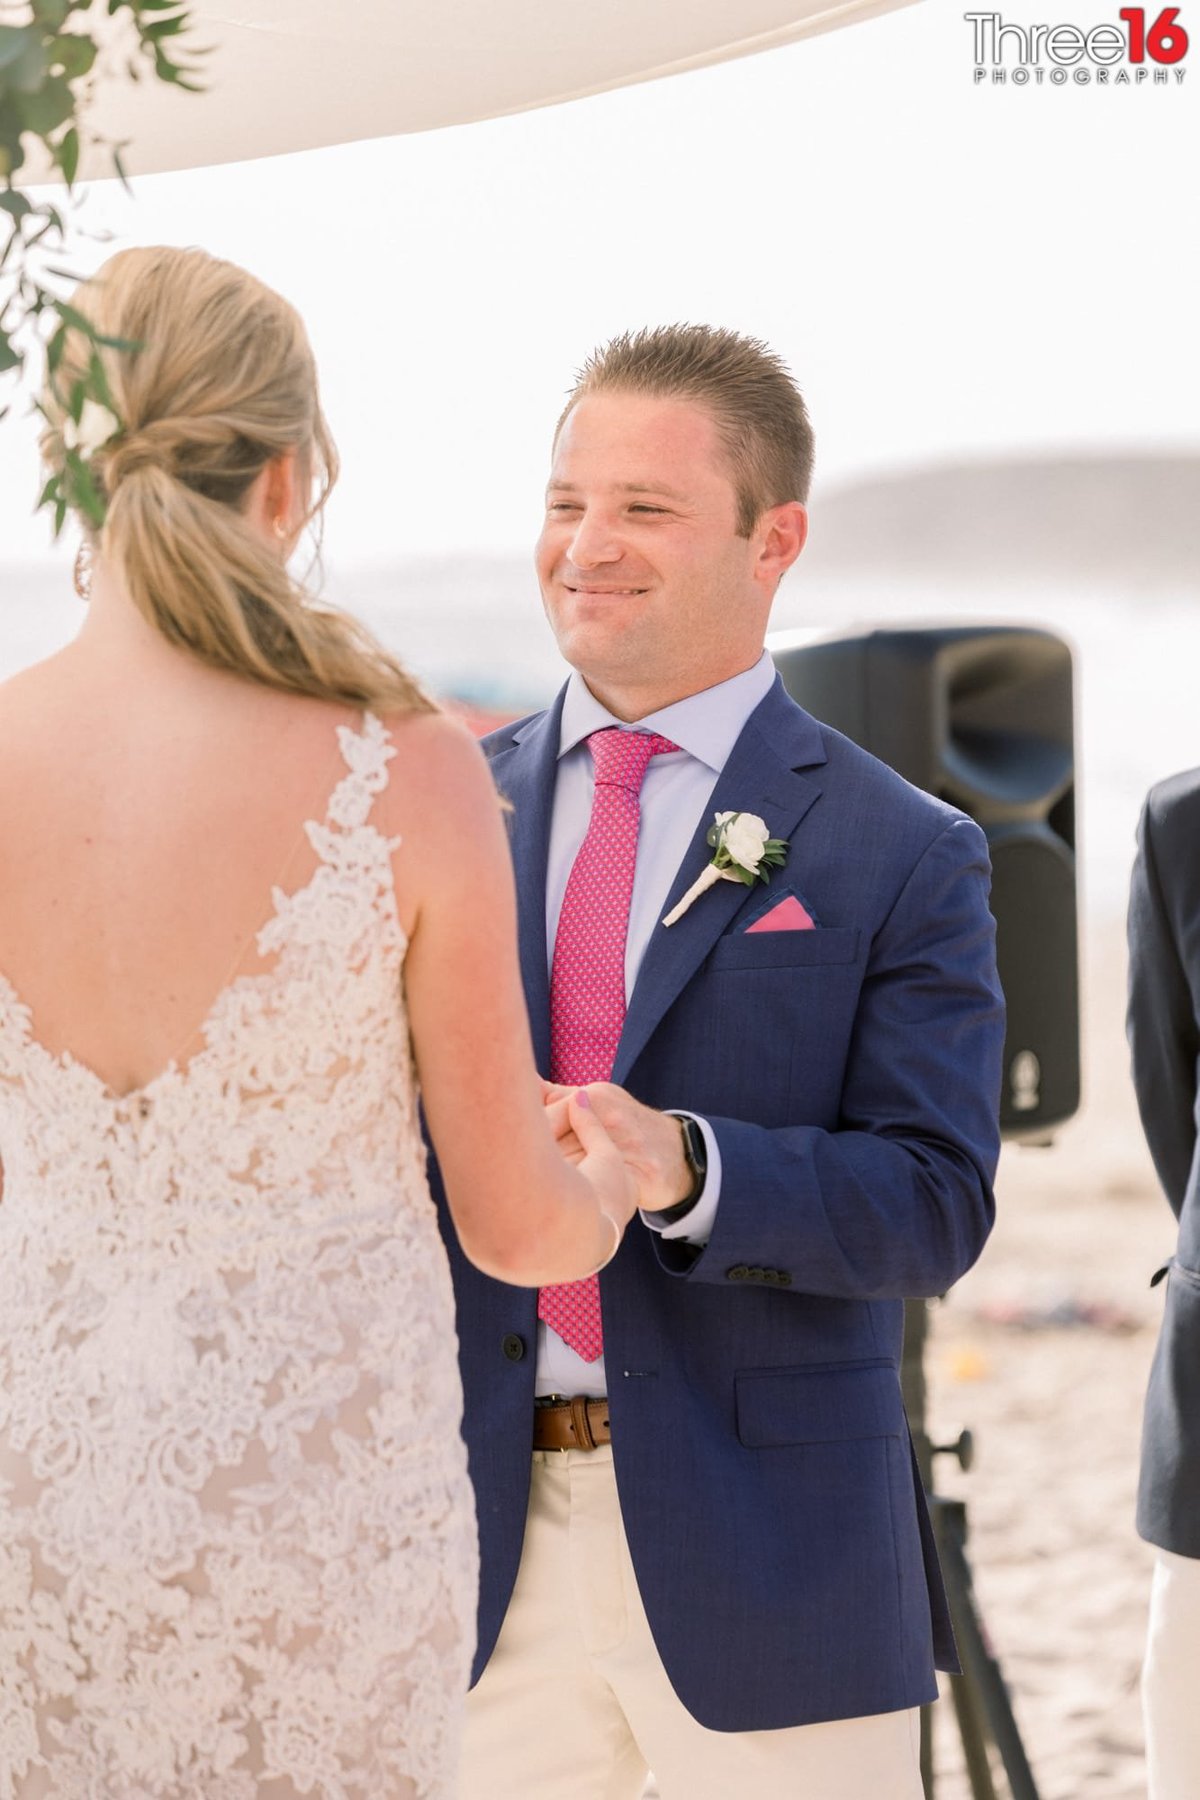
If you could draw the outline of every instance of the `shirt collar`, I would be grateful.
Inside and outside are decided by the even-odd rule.
[[[573,672],[568,683],[561,715],[559,754],[560,759],[595,731],[609,727],[658,733],[670,739],[689,755],[720,774],[746,722],[773,685],[776,672],[769,652],[764,649],[757,663],[737,676],[683,699],[630,724],[616,719],[592,693],[578,671]]]

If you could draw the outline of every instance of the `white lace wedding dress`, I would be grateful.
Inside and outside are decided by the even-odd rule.
[[[390,844],[369,817],[394,750],[382,726],[368,715],[361,731],[340,730],[346,770],[323,821],[306,826],[318,866],[298,893],[274,893],[274,913],[257,938],[260,967],[230,982],[211,1007],[199,1053],[127,1098],[114,1097],[90,1068],[40,1046],[29,1010],[0,978],[0,1791],[3,1800],[449,1800],[474,1628],[477,1550],[464,1450],[451,1284],[425,1179],[401,978],[405,944],[391,885]]]

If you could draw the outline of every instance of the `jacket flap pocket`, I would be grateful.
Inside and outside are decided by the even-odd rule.
[[[828,1442],[901,1435],[906,1431],[897,1372],[890,1362],[740,1372],[735,1378],[738,1439],[747,1447]]]
[[[859,932],[857,928],[818,929],[748,933],[740,928],[719,938],[708,958],[708,968],[805,967],[852,963],[858,954]]]

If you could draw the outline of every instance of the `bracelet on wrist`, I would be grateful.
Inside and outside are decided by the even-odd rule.
[[[588,1278],[597,1274],[609,1265],[614,1259],[621,1244],[623,1233],[616,1220],[601,1207],[601,1216],[612,1229],[613,1235],[612,1248],[589,1273]]]

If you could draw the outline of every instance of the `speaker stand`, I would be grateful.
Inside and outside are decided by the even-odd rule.
[[[966,1503],[933,1493],[932,1465],[935,1455],[953,1454],[965,1471],[970,1465],[974,1451],[971,1434],[964,1431],[952,1445],[933,1445],[925,1429],[924,1349],[928,1330],[928,1308],[924,1299],[905,1302],[905,1337],[901,1371],[902,1387],[919,1468],[928,1501],[962,1673],[950,1677],[951,1693],[972,1800],[997,1800],[989,1744],[996,1746],[1011,1800],[1040,1800],[1035,1780],[1021,1739],[1000,1664],[993,1652],[975,1592],[966,1546],[968,1534]],[[931,1707],[921,1708],[921,1772],[926,1800],[934,1800],[936,1790]]]

